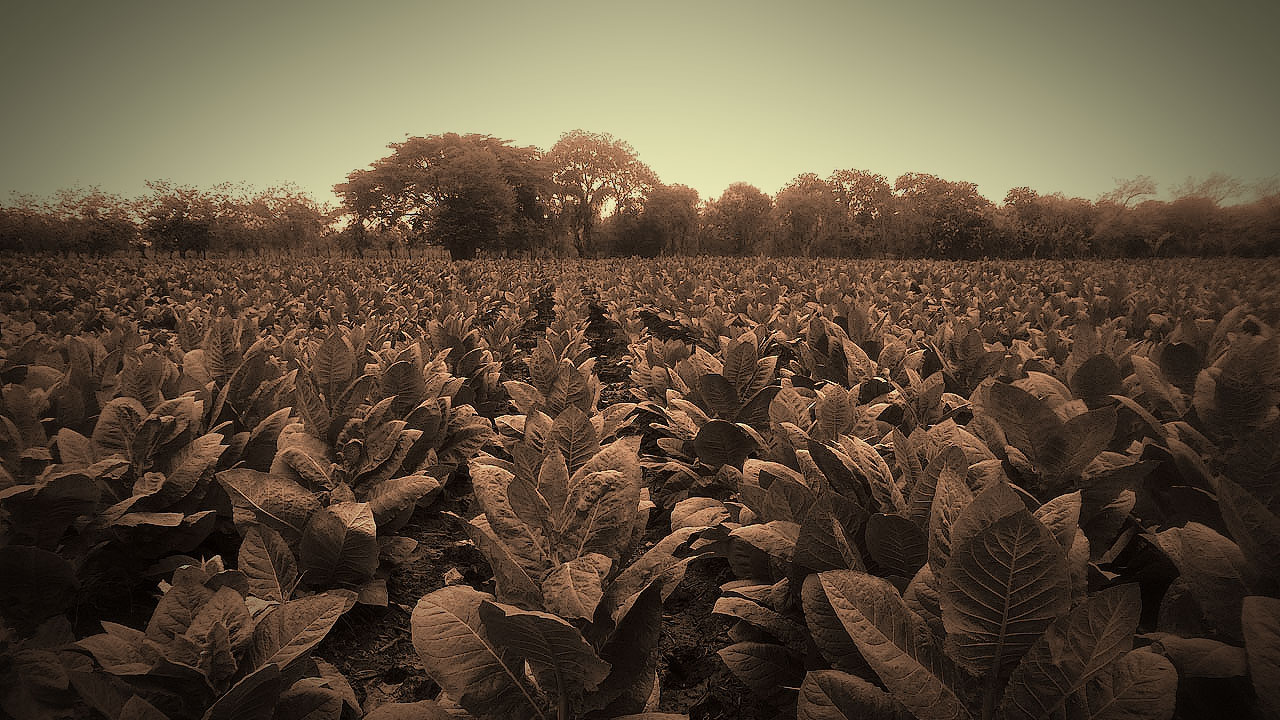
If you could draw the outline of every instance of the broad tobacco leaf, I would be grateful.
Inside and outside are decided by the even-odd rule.
[[[906,607],[895,588],[885,580],[856,571],[822,572],[819,577],[831,605],[854,643],[888,690],[890,695],[921,720],[947,720],[970,717],[964,702],[955,690],[958,673],[934,641],[925,623]]]
[[[524,610],[512,606],[486,601],[479,607],[479,615],[492,637],[497,639],[505,658],[512,662],[528,663],[540,688],[558,701],[567,699],[571,707],[578,707],[585,692],[596,690],[609,673],[610,665],[599,657],[577,628],[558,616],[546,612]]]
[[[243,539],[239,551],[237,567],[247,578],[250,594],[263,600],[278,602],[283,602],[290,597],[299,580],[297,564],[290,548],[280,535],[266,526],[250,528]]]
[[[541,584],[544,606],[548,611],[567,619],[591,620],[603,596],[603,583],[613,565],[609,558],[597,553],[588,554],[566,562],[550,571]]]
[[[1240,548],[1254,573],[1262,578],[1276,578],[1280,573],[1280,519],[1255,496],[1236,483],[1226,478],[1219,478],[1218,483],[1218,499],[1223,518],[1233,538]]]
[[[1168,720],[1173,716],[1177,698],[1178,673],[1165,657],[1140,648],[1126,653],[1088,681],[1082,691],[1072,698],[1070,717],[1085,720]]]
[[[492,596],[464,586],[449,586],[424,596],[414,609],[411,620],[413,644],[430,675],[450,697],[469,713],[481,718],[550,718],[549,703],[524,673],[527,661],[540,681],[549,680],[543,687],[550,692],[579,693],[598,686],[608,672],[608,665],[596,657],[576,629],[551,614],[530,612],[492,602]]]
[[[702,528],[682,528],[665,537],[619,573],[609,585],[602,603],[607,608],[614,623],[620,625],[647,588],[657,585],[663,602],[679,584],[690,562],[698,556],[681,552]]]
[[[341,615],[351,607],[353,602],[353,593],[340,591],[317,594],[289,601],[272,609],[254,628],[248,658],[250,665],[256,669],[272,664],[285,670],[305,656],[325,637]]]
[[[989,385],[978,410],[994,419],[1004,433],[1008,443],[1023,453],[1040,475],[1044,493],[1058,494],[1079,480],[1085,466],[1107,447],[1115,430],[1117,420],[1114,408],[1108,406],[1080,414],[1064,421],[1044,402],[1031,393],[1016,386],[998,382]]]
[[[608,676],[601,682],[598,688],[586,697],[584,705],[589,708],[601,708],[601,716],[610,717],[620,713],[640,712],[645,708],[658,683],[658,651],[662,621],[662,588],[655,584],[642,591],[600,650],[600,658],[611,665]]]
[[[62,612],[72,605],[79,582],[71,563],[55,553],[43,549],[20,545],[6,545],[0,548],[0,577],[5,578],[0,584],[0,610],[10,624],[21,621],[34,627],[44,620]]]
[[[773,643],[745,641],[735,643],[719,650],[718,655],[725,664],[743,684],[770,703],[780,706],[790,702],[794,695],[787,689],[796,687],[803,678],[803,658],[789,648]]]
[[[1028,720],[1060,717],[1074,696],[1111,663],[1131,649],[1141,610],[1140,592],[1136,584],[1127,584],[1108,589],[1091,596],[1082,604],[1056,621],[1034,642],[1010,677],[1001,704],[1001,715],[1008,720]]]
[[[270,527],[291,543],[300,540],[312,514],[320,509],[320,504],[314,494],[295,482],[284,477],[247,469],[233,469],[218,473],[216,477],[226,490],[231,499],[236,527],[245,533],[250,526],[259,523]]]
[[[563,515],[556,519],[552,540],[553,552],[563,561],[581,557],[590,553],[599,553],[614,561],[619,560],[622,550],[629,542],[639,496],[639,488],[630,484],[626,475],[614,470],[602,470],[582,477],[570,487]]]
[[[693,446],[699,461],[713,468],[727,465],[740,468],[749,454],[755,447],[755,442],[747,432],[733,423],[723,420],[715,419],[703,425],[694,439]]]
[[[968,537],[960,538],[943,573],[941,601],[948,653],[977,677],[1001,676],[1011,669],[1046,628],[1070,607],[1070,591],[1065,552],[1050,532],[1025,509],[999,519]],[[979,507],[987,493],[982,493],[970,507]]]
[[[914,576],[927,559],[927,538],[917,525],[901,515],[877,513],[868,518],[865,534],[866,545],[868,552],[884,574],[898,576],[908,579]]]
[[[313,586],[330,587],[336,584],[359,585],[371,578],[377,569],[379,552],[375,521],[369,503],[336,503],[313,513],[302,536],[299,552],[304,582]]]
[[[874,718],[886,720],[910,720],[912,716],[905,707],[895,701],[884,691],[859,677],[836,670],[820,670],[807,672],[800,688],[797,704],[797,720],[859,720],[863,718]]]
[[[1269,707],[1273,713],[1280,711],[1280,599],[1251,595],[1243,600],[1243,625],[1246,639],[1245,643],[1253,685],[1262,704]]]
[[[1206,619],[1225,638],[1238,641],[1243,639],[1240,618],[1241,603],[1247,592],[1244,581],[1245,561],[1243,554],[1238,546],[1212,529],[1199,523],[1191,522],[1181,527],[1164,530],[1154,536],[1159,546],[1178,568],[1180,576]]]

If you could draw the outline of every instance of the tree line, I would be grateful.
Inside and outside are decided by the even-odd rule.
[[[146,197],[126,199],[93,190],[64,191],[50,201],[25,197],[0,209],[0,249],[30,252],[103,253],[134,249],[152,252],[311,252],[407,255],[442,250],[454,259],[500,255],[523,256],[576,255],[581,257],[680,254],[973,258],[982,257],[1129,257],[1193,255],[1272,255],[1280,253],[1280,182],[1273,180],[1251,186],[1219,173],[1172,188],[1172,201],[1156,200],[1157,184],[1147,176],[1118,181],[1114,189],[1093,200],[1041,194],[1027,187],[1013,188],[999,205],[979,194],[976,184],[909,172],[893,180],[868,170],[839,170],[826,177],[803,172],[772,196],[748,183],[733,183],[717,198],[703,199],[689,186],[663,183],[629,144],[608,134],[574,130],[547,151],[482,134],[440,134],[389,144],[389,154],[352,173],[334,188],[340,205],[326,208],[292,186],[256,191],[224,184],[208,190],[151,181]]]
[[[295,187],[285,186],[258,190],[228,182],[206,189],[160,181],[148,181],[148,193],[132,199],[96,189],[65,189],[46,199],[25,195],[0,208],[0,250],[25,253],[105,255],[120,252],[180,254],[292,252],[317,250],[332,242],[333,209],[323,206]]]

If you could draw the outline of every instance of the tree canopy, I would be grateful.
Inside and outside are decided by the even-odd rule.
[[[365,169],[350,172],[347,182],[334,187],[361,230],[373,227],[384,232],[396,228],[402,229],[410,244],[438,244],[446,248],[453,259],[471,258],[480,250],[528,248],[545,229],[545,207],[550,191],[542,166],[542,153],[534,147],[520,147],[488,135],[450,133],[409,139],[389,146],[393,152]]]
[[[293,252],[414,253],[432,246],[458,260],[494,254],[572,255],[576,256],[690,254],[972,258],[991,257],[1130,257],[1184,255],[1264,255],[1280,253],[1280,179],[1249,185],[1219,172],[1171,186],[1172,200],[1156,200],[1159,186],[1149,175],[1116,180],[1115,187],[1092,200],[1016,186],[997,204],[984,197],[974,183],[914,171],[893,179],[866,169],[839,169],[824,178],[811,172],[800,173],[772,196],[748,182],[732,183],[717,197],[703,199],[689,186],[663,183],[629,143],[606,133],[579,129],[564,133],[548,151],[485,134],[443,133],[389,143],[388,154],[350,173],[334,190],[341,204],[333,211],[292,186],[256,190],[227,182],[207,189],[162,180],[147,182],[149,193],[130,199],[91,188],[63,190],[49,200],[20,195],[0,208],[0,251],[102,254],[120,252],[218,253]]]

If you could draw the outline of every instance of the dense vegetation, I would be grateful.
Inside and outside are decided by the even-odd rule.
[[[67,264],[51,258],[0,259],[0,399],[0,712],[16,718],[702,718],[1270,718],[1280,711],[1280,483],[1279,263],[1218,260],[957,262],[698,259],[519,262],[299,261],[287,270],[253,258],[154,262],[124,257]]]
[[[1122,181],[1095,200],[1040,194],[1025,186],[1010,190],[999,205],[982,196],[973,183],[947,180],[931,174],[909,172],[893,180],[867,170],[838,170],[826,178],[803,172],[772,196],[745,182],[732,185],[717,198],[700,198],[691,187],[663,183],[628,144],[605,133],[567,132],[548,152],[485,135],[438,134],[390,144],[390,154],[352,173],[334,189],[341,202],[338,208],[326,208],[292,187],[253,190],[227,184],[208,190],[154,181],[145,197],[129,199],[92,190],[67,190],[54,199],[19,198],[0,209],[0,250],[34,253],[105,254],[139,250],[172,254],[292,254],[424,256],[429,248],[443,248],[453,260],[485,256],[579,256],[736,255],[942,258],[1107,257],[1280,254],[1280,189],[1273,180],[1251,187],[1219,173],[1172,188],[1170,201],[1155,200],[1157,184],[1144,176]]]

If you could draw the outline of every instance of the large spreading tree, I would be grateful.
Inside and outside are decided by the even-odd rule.
[[[597,253],[594,232],[607,208],[624,211],[633,210],[659,181],[653,171],[640,161],[633,146],[606,133],[594,133],[579,129],[564,134],[548,153],[552,176],[559,196],[559,209],[571,235],[571,242],[580,257]]]
[[[365,169],[349,173],[347,182],[334,187],[361,235],[371,228],[390,238],[389,230],[398,229],[413,244],[442,245],[454,260],[474,257],[478,250],[520,250],[536,245],[546,231],[546,202],[550,188],[541,153],[537,148],[513,146],[510,142],[487,135],[450,133],[409,139],[389,146],[393,152]]]

